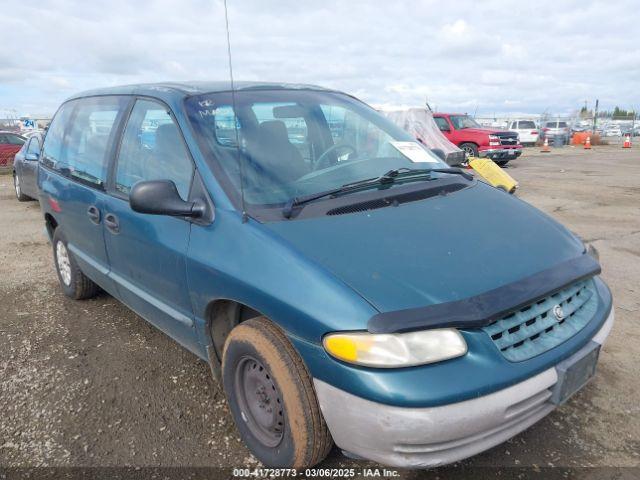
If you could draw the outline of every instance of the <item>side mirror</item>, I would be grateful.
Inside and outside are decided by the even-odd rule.
[[[191,202],[185,201],[181,198],[174,182],[170,180],[155,180],[151,181],[141,181],[135,184],[131,190],[129,195],[130,207],[136,212],[157,215],[200,217],[205,213],[205,206],[197,202]]]
[[[33,153],[29,153],[25,154],[25,160],[30,161],[37,161],[39,157],[39,154],[35,152],[31,152]]]
[[[432,148],[431,151],[434,154],[443,161],[446,161],[446,156],[443,150],[438,148]]]

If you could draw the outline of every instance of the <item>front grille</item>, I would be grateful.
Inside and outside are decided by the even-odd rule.
[[[511,146],[513,145],[517,145],[518,143],[518,138],[516,133],[510,132],[501,132],[497,133],[497,135],[500,139],[501,145]]]
[[[593,280],[589,279],[574,284],[556,293],[529,305],[498,320],[483,328],[506,359],[513,362],[527,360],[543,353],[559,345],[573,336],[586,326],[596,312],[597,306],[597,297]],[[563,311],[559,319],[556,314],[558,307]]]

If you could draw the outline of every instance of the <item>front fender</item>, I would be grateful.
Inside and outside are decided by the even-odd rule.
[[[281,238],[253,220],[243,223],[237,211],[216,209],[216,221],[205,227],[193,223],[187,263],[187,275],[192,303],[203,347],[210,344],[206,314],[209,305],[216,300],[225,299],[242,303],[270,318],[289,334],[318,345],[323,335],[329,331],[366,329],[367,320],[378,311],[352,289],[333,275],[303,255]]]

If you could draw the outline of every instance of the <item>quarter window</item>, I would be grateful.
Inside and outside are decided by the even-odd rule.
[[[116,190],[128,196],[132,186],[139,181],[158,180],[170,180],[174,182],[180,195],[184,200],[188,199],[190,185],[193,174],[193,166],[183,141],[178,127],[165,106],[157,102],[148,100],[138,100],[133,108],[124,133],[118,158],[116,174]]]

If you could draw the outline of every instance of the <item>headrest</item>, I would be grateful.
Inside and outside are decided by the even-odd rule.
[[[259,126],[260,135],[263,139],[265,136],[282,141],[284,140],[288,141],[288,135],[287,130],[285,125],[283,121],[277,120],[263,121]]]

